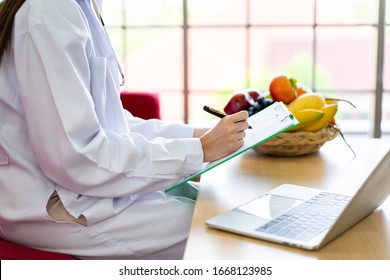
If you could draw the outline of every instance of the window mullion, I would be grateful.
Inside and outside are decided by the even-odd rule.
[[[189,27],[188,22],[188,9],[187,0],[183,0],[183,81],[184,115],[184,123],[188,123],[189,121],[189,46],[188,31]]]
[[[371,134],[372,138],[381,138],[381,127],[382,111],[383,89],[383,83],[384,61],[384,54],[385,34],[385,30],[386,0],[379,0],[378,28],[377,53],[376,77],[375,94],[374,115],[372,127],[373,127]]]

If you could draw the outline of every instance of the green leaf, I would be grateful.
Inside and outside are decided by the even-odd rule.
[[[356,156],[356,154],[352,148],[347,142],[343,134],[340,129],[335,126],[336,125],[329,124],[329,126],[330,126],[338,132],[342,138],[345,144],[347,145],[354,155],[355,158]]]
[[[338,101],[346,102],[348,103],[355,108],[357,107],[353,104],[353,103],[349,101],[344,99],[334,98],[326,97],[325,100],[329,100]]]
[[[297,90],[297,80],[294,78],[290,78],[289,80],[295,90]]]

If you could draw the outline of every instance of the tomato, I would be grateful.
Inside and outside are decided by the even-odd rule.
[[[277,101],[281,101],[286,104],[290,103],[292,101],[296,98],[297,94],[296,80],[285,75],[281,75],[274,78],[273,79],[270,84],[269,87],[270,94],[273,100]]]

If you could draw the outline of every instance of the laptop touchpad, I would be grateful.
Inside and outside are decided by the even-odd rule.
[[[271,219],[285,212],[299,204],[304,201],[302,200],[280,196],[268,194],[264,194],[264,195],[253,200],[243,205],[236,208],[236,210],[260,217],[266,219]]]

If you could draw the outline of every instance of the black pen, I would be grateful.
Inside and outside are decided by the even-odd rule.
[[[223,117],[228,116],[226,114],[217,110],[212,108],[205,105],[203,108],[203,110],[215,116],[221,118],[225,118]],[[250,126],[247,128],[252,129],[252,127]]]

